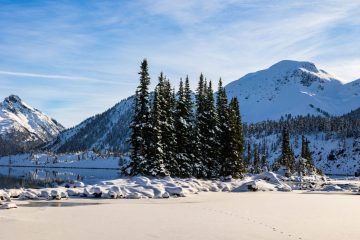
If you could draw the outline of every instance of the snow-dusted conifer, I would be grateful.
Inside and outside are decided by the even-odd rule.
[[[175,130],[175,125],[174,127],[175,119],[175,97],[169,81],[164,77],[162,72],[159,77],[159,82],[157,86],[158,90],[159,118],[159,127],[161,143],[165,168],[166,168],[170,175],[174,176],[178,175],[178,166],[177,162],[175,158],[176,152],[175,145],[176,147]]]
[[[253,161],[253,173],[258,174],[261,172],[260,159],[258,147],[255,143],[253,150],[254,148],[254,152],[253,157],[254,157]]]
[[[230,134],[229,139],[230,141],[229,146],[230,148],[229,157],[224,164],[223,170],[226,171],[226,175],[230,175],[236,178],[242,177],[245,171],[244,162],[243,163],[244,140],[243,133],[242,124],[239,105],[237,98],[232,98],[230,102],[229,109],[229,118]]]
[[[189,85],[189,80],[186,76],[185,87],[182,79],[180,80],[179,89],[177,93],[176,109],[175,116],[176,146],[176,160],[179,166],[179,170],[178,175],[184,177],[188,177],[192,175],[192,129],[192,108],[191,93]]]
[[[203,74],[201,74],[199,79],[198,86],[196,92],[196,100],[195,105],[196,105],[195,128],[195,132],[193,141],[194,143],[194,150],[193,175],[199,177],[206,177],[208,172],[204,163],[206,160],[206,154],[204,150],[205,149],[204,144],[204,137],[205,139],[204,133],[207,127],[205,123],[206,122],[205,118],[206,100],[206,83]]]
[[[134,103],[134,113],[133,118],[131,124],[132,133],[130,138],[131,148],[131,157],[132,161],[128,169],[124,170],[128,173],[132,175],[143,174],[147,175],[150,172],[147,172],[149,160],[148,155],[150,147],[152,140],[152,129],[150,109],[149,91],[148,89],[150,82],[150,77],[148,71],[148,64],[146,59],[144,59],[141,64],[141,68],[139,73],[140,77],[140,84],[136,91]]]
[[[205,108],[203,122],[204,127],[203,135],[204,139],[200,141],[202,141],[203,148],[204,154],[203,154],[207,171],[207,178],[217,177],[219,174],[220,166],[218,158],[219,156],[218,150],[219,148],[219,144],[216,139],[217,125],[217,118],[216,111],[214,103],[214,95],[212,87],[212,83],[210,80],[208,84],[205,88]]]
[[[220,167],[220,176],[228,176],[229,174],[227,167],[228,164],[231,160],[229,155],[231,151],[230,144],[232,136],[230,129],[230,119],[229,114],[228,101],[227,96],[225,90],[222,85],[222,80],[220,79],[218,84],[218,88],[216,106],[217,115],[218,119],[217,134],[217,140],[219,144],[219,148],[218,153],[219,151]]]
[[[284,127],[282,133],[282,144],[280,160],[280,164],[281,166],[285,166],[288,172],[293,173],[295,169],[295,158],[293,150],[290,143],[289,131],[288,130],[286,127]]]
[[[148,154],[149,161],[146,167],[146,171],[149,175],[158,176],[164,176],[169,174],[165,167],[164,160],[165,157],[164,148],[161,135],[161,122],[160,118],[161,114],[161,106],[159,102],[159,85],[155,89],[151,114],[152,122],[152,126],[151,143]]]

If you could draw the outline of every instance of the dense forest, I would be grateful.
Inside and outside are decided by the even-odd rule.
[[[134,114],[131,124],[132,131],[130,140],[131,146],[131,164],[124,168],[124,172],[131,175],[139,175],[164,176],[168,175],[186,177],[192,176],[204,178],[226,177],[241,178],[247,171],[258,173],[270,167],[274,170],[283,169],[287,175],[295,173],[303,174],[316,172],[309,147],[309,141],[302,136],[302,150],[300,158],[296,159],[290,142],[289,129],[297,134],[303,134],[305,128],[310,128],[306,123],[302,130],[295,129],[290,117],[279,122],[269,121],[264,123],[248,125],[242,123],[239,103],[237,98],[228,99],[220,78],[218,85],[217,93],[213,94],[212,82],[207,80],[201,73],[195,95],[195,102],[192,101],[188,78],[185,79],[185,83],[181,80],[176,94],[169,81],[161,72],[155,90],[154,97],[150,98],[149,88],[150,80],[147,61],[145,60],[141,63],[140,78],[140,84],[136,91],[134,105]],[[269,167],[266,156],[256,144],[253,149],[249,145],[246,157],[244,152],[245,148],[244,134],[267,134],[276,131],[281,131],[282,150],[279,159]]]

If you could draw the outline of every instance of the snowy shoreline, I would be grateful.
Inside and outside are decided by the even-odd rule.
[[[343,194],[303,194],[301,190],[290,192],[261,192],[253,193],[205,192],[201,194],[192,194],[185,198],[121,200],[73,198],[69,200],[51,201],[15,201],[20,207],[15,211],[1,211],[0,226],[2,239],[11,239],[15,240],[26,239],[51,240],[74,239],[80,240],[97,239],[118,239],[146,240],[155,239],[164,240],[173,239],[177,240],[194,239],[202,240],[217,239],[241,239],[245,240],[260,239],[275,240],[298,239],[336,240],[340,239],[357,240],[360,233],[358,226],[360,219],[359,196]],[[38,203],[28,207],[21,207],[21,204]]]
[[[329,179],[323,176],[316,175],[301,177],[294,176],[287,178],[272,172],[265,172],[255,175],[249,175],[242,179],[234,179],[229,181],[211,180],[204,180],[192,178],[185,179],[168,177],[160,178],[150,178],[141,176],[133,177],[124,177],[113,180],[100,181],[92,185],[87,185],[82,182],[76,181],[72,183],[66,183],[54,188],[26,189],[0,189],[0,208],[7,209],[17,207],[11,200],[58,200],[72,198],[94,198],[117,199],[137,199],[148,198],[153,199],[160,198],[183,197],[204,192],[268,192],[275,191],[290,192],[294,190],[333,192],[359,193],[360,186],[360,182],[358,178],[343,180]]]

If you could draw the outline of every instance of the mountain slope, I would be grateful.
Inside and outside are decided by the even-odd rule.
[[[286,114],[299,115],[305,115],[309,114],[318,115],[338,115],[349,112],[353,109],[360,107],[360,80],[346,84],[342,84],[339,80],[322,70],[318,70],[314,64],[307,62],[285,61],[281,61],[268,69],[249,74],[227,85],[226,88],[229,97],[237,96],[240,101],[241,114],[244,120],[248,122],[255,122],[267,119],[278,119]],[[103,113],[88,119],[73,128],[66,130],[55,139],[44,147],[52,151],[61,152],[98,149],[96,150],[119,150],[125,152],[130,148],[127,142],[130,132],[129,127],[133,113],[132,109],[133,97],[129,97]]]
[[[130,134],[130,130],[129,128],[133,113],[133,96],[123,100],[103,113],[90,118],[86,120],[74,127],[65,131],[43,148],[58,152],[66,152],[81,151],[95,149],[118,151],[127,151],[129,148],[129,144],[127,143],[127,139]]]
[[[275,120],[287,114],[296,115],[305,115],[309,114],[316,115],[341,115],[359,107],[360,105],[360,80],[355,81],[347,84],[343,84],[335,77],[322,70],[318,69],[313,63],[285,60],[271,66],[270,68],[253,73],[248,74],[241,78],[226,85],[225,88],[230,98],[235,96],[239,99],[243,120],[247,122],[257,122],[269,119]]]
[[[5,154],[10,154],[28,150],[33,148],[50,140],[57,136],[64,128],[63,126],[40,111],[24,103],[18,96],[11,95],[4,100],[4,101],[0,103],[0,155]]]

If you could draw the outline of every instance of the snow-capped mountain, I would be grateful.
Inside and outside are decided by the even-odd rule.
[[[346,84],[343,84],[340,80],[323,70],[317,68],[314,63],[285,60],[273,65],[267,69],[245,75],[244,77],[232,82],[225,86],[229,98],[236,96],[240,102],[241,113],[244,121],[249,122],[257,122],[269,119],[275,120],[287,114],[295,115],[339,115],[344,114],[360,106],[360,79]]]
[[[286,114],[299,115],[305,115],[309,114],[318,115],[340,115],[360,107],[360,80],[355,81],[347,84],[342,84],[339,80],[322,70],[317,69],[313,63],[306,62],[286,61],[282,61],[267,69],[255,73],[251,73],[229,84],[225,87],[227,91],[229,98],[236,96],[239,98],[242,117],[247,122],[255,122],[267,119],[278,119]],[[54,151],[61,152],[98,149],[106,150],[118,150],[126,152],[129,148],[127,141],[130,133],[129,127],[133,112],[132,110],[133,96],[123,100],[105,112],[88,119],[73,128],[67,130],[62,133],[54,140],[49,143],[45,148]]]
[[[113,107],[103,113],[87,119],[78,125],[63,132],[55,139],[47,144],[44,148],[47,149],[58,152],[80,151],[96,149],[118,151],[126,151],[130,148],[127,139],[130,134],[130,128],[129,128],[133,113],[133,97],[130,97],[121,101]]]
[[[0,103],[0,139],[1,143],[0,154],[8,154],[27,150],[51,140],[59,134],[64,128],[61,124],[46,115],[40,111],[24,103],[18,96],[11,95],[4,100],[4,101]]]

